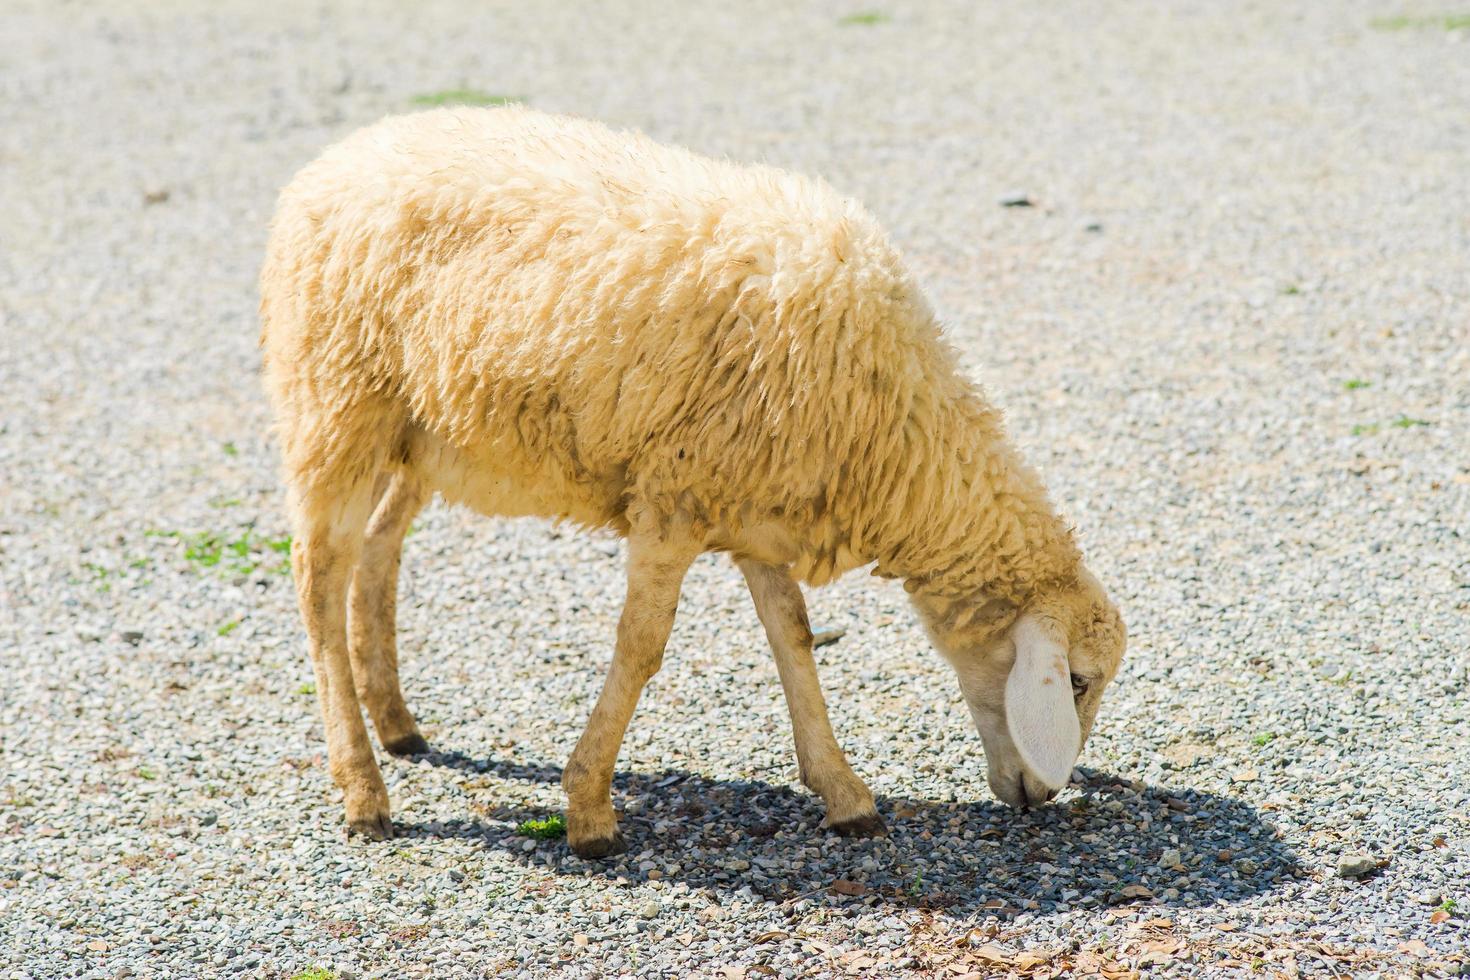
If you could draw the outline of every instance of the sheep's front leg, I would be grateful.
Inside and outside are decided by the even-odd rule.
[[[626,849],[611,803],[610,788],[618,751],[644,685],[659,668],[674,619],[682,580],[693,558],[693,552],[632,538],[629,543],[626,599],[618,626],[614,657],[598,701],[564,771],[562,782],[568,798],[568,842],[581,857],[603,857]]]
[[[871,836],[884,834],[887,828],[876,810],[873,794],[851,768],[833,734],[812,654],[812,635],[801,590],[785,568],[745,559],[736,561],[744,575],[776,660],[792,723],[801,781],[825,801],[828,828],[845,835]]]

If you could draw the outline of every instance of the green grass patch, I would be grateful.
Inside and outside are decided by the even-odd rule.
[[[82,568],[91,575],[92,583],[101,593],[110,592],[112,585],[111,579],[116,576],[116,572],[96,562],[82,562]]]
[[[1353,436],[1373,435],[1379,432],[1386,425],[1399,429],[1408,429],[1433,426],[1432,421],[1401,415],[1387,423],[1366,423],[1354,425],[1350,431]]]
[[[137,556],[125,560],[123,567],[117,568],[109,567],[98,562],[86,561],[81,562],[81,568],[87,575],[69,578],[71,582],[77,584],[88,581],[101,592],[106,593],[111,591],[114,582],[121,582],[127,575],[127,571],[147,571],[153,567],[153,560],[147,556]],[[152,580],[145,578],[136,584],[146,585]]]
[[[566,832],[565,818],[560,814],[554,814],[544,819],[529,819],[517,825],[517,834],[541,840],[548,840],[563,837]]]
[[[297,690],[297,695],[312,696],[316,694],[317,689],[314,682],[304,682]]]
[[[843,26],[871,26],[889,22],[891,18],[888,14],[878,11],[864,11],[855,13],[842,17],[838,23]]]
[[[470,88],[457,88],[415,95],[412,100],[415,105],[432,106],[464,105],[475,106],[502,106],[521,103],[527,100],[521,96],[497,94]]]
[[[1342,385],[1344,389],[1350,391],[1366,389],[1372,386],[1372,382],[1360,379],[1347,379]]]
[[[239,451],[236,445],[232,441],[228,441],[222,444],[222,450],[226,456],[233,457],[238,456]]]
[[[1454,914],[1459,906],[1454,898],[1446,898],[1439,907],[1439,910],[1450,914]]]
[[[218,570],[235,574],[249,574],[261,568],[277,574],[290,574],[291,537],[271,538],[257,534],[253,528],[248,527],[236,535],[212,532],[203,532],[187,535],[174,534],[182,540],[186,560],[202,568]]]
[[[220,626],[217,630],[217,635],[223,637],[227,636],[240,626],[242,619],[235,619]]]
[[[317,966],[312,966],[291,976],[290,980],[336,980],[337,974],[333,971],[325,967]]]
[[[1370,21],[1369,26],[1376,30],[1393,32],[1414,29],[1438,29],[1449,31],[1470,29],[1470,13],[1462,14],[1447,14],[1420,16],[1398,15],[1376,18]]]
[[[1277,736],[1271,732],[1264,732],[1255,736],[1252,740],[1252,744],[1257,747],[1263,747],[1274,741]]]

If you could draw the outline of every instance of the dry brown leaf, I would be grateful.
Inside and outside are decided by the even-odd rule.
[[[760,944],[788,938],[790,934],[780,930],[773,930],[756,935],[753,940],[753,944]]]
[[[982,945],[988,940],[995,937],[999,928],[992,922],[984,926],[971,929],[957,940],[956,945],[963,946],[977,946]]]
[[[1120,893],[1123,898],[1129,898],[1148,899],[1154,896],[1152,890],[1145,886],[1140,884],[1132,884],[1123,888]]]
[[[1235,772],[1231,777],[1233,781],[1238,783],[1253,782],[1259,778],[1258,773],[1255,769],[1246,769]]]
[[[865,894],[867,890],[864,884],[846,879],[836,879],[832,885],[832,891],[838,894],[850,896],[861,896]]]
[[[1399,952],[1406,953],[1417,958],[1424,958],[1431,954],[1427,945],[1419,940],[1411,940],[1401,944],[1397,948]]]
[[[1017,969],[1024,971],[1032,970],[1049,962],[1053,957],[1053,953],[1042,951],[1024,951],[1017,955],[1012,964]]]
[[[1073,966],[1076,972],[1093,973],[1098,972],[1106,961],[1099,955],[1090,951],[1084,950],[1078,952],[1075,956]]]
[[[976,957],[991,963],[1008,964],[1012,962],[1014,955],[1011,951],[995,944],[988,944],[972,947],[972,954]]]
[[[1223,922],[1215,925],[1214,927],[1217,931],[1226,932],[1230,932],[1238,930],[1240,928],[1238,923],[1230,922]]]
[[[1437,925],[1447,921],[1450,917],[1449,912],[1442,909],[1431,914],[1429,921],[1432,925]]]

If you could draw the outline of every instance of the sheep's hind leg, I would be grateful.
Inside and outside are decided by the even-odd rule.
[[[379,476],[378,501],[367,528],[362,551],[350,588],[349,648],[355,685],[385,750],[401,757],[430,751],[406,705],[400,685],[396,640],[397,589],[403,540],[410,524],[429,496],[423,482],[407,470],[401,469]]]
[[[388,795],[370,743],[354,683],[346,632],[348,585],[362,545],[363,530],[370,513],[372,484],[363,478],[339,495],[328,495],[326,501],[294,495],[292,560],[301,612],[306,627],[327,740],[330,773],[343,792],[349,836],[357,833],[378,841],[393,837]]]
[[[801,590],[785,568],[747,559],[737,559],[773,651],[792,722],[801,781],[820,796],[826,805],[828,828],[846,836],[874,836],[886,833],[886,826],[878,814],[871,791],[853,771],[833,734],[812,654],[812,635]]]
[[[635,537],[630,539],[627,573],[627,595],[618,626],[614,657],[601,693],[585,729],[567,763],[562,782],[568,797],[568,843],[582,857],[602,857],[626,849],[611,803],[610,788],[618,751],[643,687],[661,665],[664,650],[674,619],[682,580],[694,556],[694,551],[676,548]]]

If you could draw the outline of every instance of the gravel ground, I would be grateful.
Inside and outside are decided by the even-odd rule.
[[[810,5],[511,4],[7,3],[0,15],[0,665],[0,973],[16,977],[273,976],[714,976],[1085,974],[1443,975],[1470,972],[1470,681],[1470,216],[1470,29],[1381,0],[1303,4],[965,3]],[[786,713],[763,637],[734,570],[710,557],[691,574],[667,660],[634,719],[615,790],[633,850],[612,863],[585,862],[516,828],[560,809],[559,771],[601,681],[622,589],[618,541],[431,507],[407,542],[401,622],[405,685],[437,754],[384,764],[403,837],[385,846],[345,842],[280,543],[286,531],[257,369],[254,279],[275,190],[331,139],[427,95],[460,87],[602,118],[700,149],[816,172],[869,203],[906,250],[974,372],[1000,402],[1126,613],[1133,643],[1072,786],[1051,808],[1016,816],[989,797],[977,734],[895,585],[858,575],[810,596],[815,620],[848,630],[819,654],[836,727],[894,830],[889,840],[845,842],[819,830],[820,804],[795,784]]]

